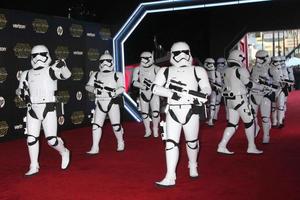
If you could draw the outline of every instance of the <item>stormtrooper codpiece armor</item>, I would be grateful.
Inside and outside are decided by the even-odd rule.
[[[243,62],[245,59],[244,53],[238,50],[233,50],[230,54],[227,60],[228,64],[228,67],[225,71],[224,77],[225,87],[223,95],[226,99],[226,104],[228,108],[228,122],[227,126],[224,131],[222,139],[218,146],[217,152],[227,154],[233,154],[234,152],[229,151],[227,148],[227,144],[233,135],[236,131],[238,127],[238,123],[240,116],[244,123],[245,127],[246,136],[248,141],[247,153],[256,154],[260,154],[263,152],[256,148],[255,141],[255,129],[254,118],[251,105],[248,100],[248,88],[252,88],[252,82],[250,81],[250,77],[249,73],[245,67],[243,67]]]
[[[225,70],[227,67],[227,63],[226,59],[221,57],[222,58],[218,58],[216,64],[216,83],[222,87],[216,88],[217,90],[216,95],[215,112],[213,119],[213,121],[217,121],[221,103],[222,101],[222,95],[224,83],[224,74]],[[225,106],[226,116],[226,120],[228,120],[228,110],[226,104]]]
[[[120,120],[121,122],[120,110],[123,105],[123,99],[122,94],[125,90],[124,85],[124,80],[123,75],[119,72],[113,72],[114,67],[113,58],[108,51],[104,51],[106,52],[101,56],[99,61],[100,63],[99,67],[101,71],[92,73],[88,82],[85,89],[89,92],[94,93],[96,97],[95,102],[96,107],[94,113],[92,121],[92,146],[90,150],[86,153],[92,155],[99,153],[99,144],[102,134],[102,128],[105,121],[106,115],[108,114],[115,136],[117,140],[117,152],[124,151],[125,147],[123,136],[124,132]]]
[[[258,108],[260,108],[260,112],[262,121],[263,131],[263,143],[269,143],[270,137],[270,133],[271,123],[270,119],[271,111],[271,100],[274,99],[274,95],[273,91],[275,91],[277,87],[272,85],[271,78],[269,75],[269,56],[267,51],[263,50],[259,50],[256,54],[256,62],[252,69],[250,78],[253,83],[253,87],[251,88],[250,97],[250,102],[254,110],[255,114],[256,132],[256,136],[260,129],[258,122],[257,114],[258,112]]]
[[[68,79],[71,75],[71,73],[67,67],[64,60],[57,61],[52,65],[50,67],[51,59],[48,48],[43,45],[37,45],[32,48],[31,55],[31,64],[33,68],[22,73],[21,75],[18,89],[16,90],[16,94],[27,101],[26,129],[27,143],[30,160],[30,166],[29,170],[24,176],[30,176],[39,173],[39,164],[38,160],[39,152],[39,140],[41,125],[43,126],[44,133],[49,145],[59,152],[62,158],[61,164],[61,168],[65,169],[68,167],[70,159],[70,151],[65,147],[62,139],[57,136],[57,115],[56,106],[57,106],[55,94],[57,90],[57,80],[63,80]]]
[[[153,125],[153,133],[154,137],[159,137],[158,129],[160,118],[160,100],[159,96],[153,94],[151,90],[151,86],[159,69],[161,68],[154,64],[154,59],[152,53],[148,52],[143,52],[140,56],[141,59],[139,67],[135,68],[132,80],[133,86],[139,88],[139,100],[141,112],[143,118],[143,122],[145,127],[145,133],[144,137],[148,137],[151,136],[150,119],[150,115],[149,110],[151,107],[151,113]]]
[[[199,134],[199,113],[202,111],[199,106],[207,101],[207,95],[211,94],[211,89],[207,74],[204,68],[192,65],[192,58],[189,46],[184,42],[177,42],[172,45],[171,52],[170,62],[173,66],[161,68],[156,76],[152,89],[153,94],[168,98],[166,114],[166,133],[165,140],[166,144],[165,152],[166,156],[167,172],[165,177],[162,181],[156,182],[156,185],[160,187],[169,187],[175,185],[176,175],[176,168],[179,156],[179,144],[181,129],[183,128],[186,141],[186,149],[189,161],[189,174],[191,178],[198,178],[197,164],[197,160],[199,149],[198,132]]]

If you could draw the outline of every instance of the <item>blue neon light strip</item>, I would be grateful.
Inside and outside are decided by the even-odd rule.
[[[141,3],[135,10],[128,19],[118,32],[113,39],[113,54],[115,61],[115,71],[123,72],[125,79],[125,70],[124,47],[124,43],[131,34],[147,14],[150,13],[164,12],[181,10],[196,9],[209,7],[213,7],[233,5],[252,3],[257,3],[261,2],[272,1],[272,0],[235,0],[225,2],[215,3],[210,3],[206,4],[202,0],[196,1],[198,0],[166,0],[162,1],[150,2],[145,3]],[[124,98],[125,96],[125,108],[133,118],[140,122],[142,119],[134,104],[132,99],[129,95],[125,93]]]

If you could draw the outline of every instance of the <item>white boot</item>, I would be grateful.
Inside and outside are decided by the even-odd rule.
[[[189,167],[188,165],[190,178],[195,179],[199,177],[199,175],[197,169],[197,163],[193,163],[189,162]]]
[[[261,154],[264,152],[262,151],[257,149],[255,144],[254,133],[254,124],[251,124],[253,125],[245,130],[247,139],[248,141],[248,146],[247,153],[252,154]]]
[[[235,131],[235,128],[233,127],[227,127],[224,131],[224,133],[221,141],[218,146],[217,152],[230,155],[233,154],[235,153],[230,151],[226,148],[227,144],[233,135]]]
[[[31,164],[29,169],[25,174],[25,176],[31,176],[36,175],[39,171],[39,166],[37,165],[33,166]]]
[[[124,141],[119,141],[121,142],[118,142],[117,148],[117,152],[121,152],[125,150],[125,145]]]
[[[28,149],[30,160],[30,165],[29,169],[25,174],[25,176],[31,176],[36,175],[39,171],[38,154],[39,156],[39,141],[33,138],[32,136],[27,138],[27,143],[30,143],[35,141],[36,140],[36,143],[32,145],[28,145]]]
[[[144,138],[147,138],[151,136],[151,129],[150,131],[146,131],[145,136],[144,134]]]
[[[60,153],[62,158],[61,163],[61,169],[62,169],[64,170],[68,168],[70,161],[70,152],[66,147],[64,151]]]
[[[93,125],[92,140],[92,146],[90,150],[91,151],[85,152],[90,155],[95,155],[99,153],[99,144],[102,134],[102,128],[98,127],[93,127],[96,125]]]
[[[155,183],[158,187],[165,188],[175,186],[175,183],[176,177],[167,177],[167,175],[164,179],[158,182],[155,182]]]

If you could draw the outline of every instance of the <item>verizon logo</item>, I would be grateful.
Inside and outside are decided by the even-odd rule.
[[[81,51],[74,51],[73,54],[76,55],[83,55],[83,52]]]
[[[26,25],[20,24],[13,24],[13,28],[20,29],[26,29]]]
[[[87,36],[90,37],[95,37],[95,33],[87,33]]]

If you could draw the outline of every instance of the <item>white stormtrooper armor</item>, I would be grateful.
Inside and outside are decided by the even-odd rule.
[[[63,60],[57,61],[50,67],[51,58],[49,54],[49,50],[43,45],[37,45],[32,48],[31,55],[31,64],[33,69],[22,72],[18,89],[16,90],[16,94],[26,100],[28,106],[26,120],[27,142],[31,164],[29,170],[25,175],[30,176],[39,172],[39,165],[38,161],[39,151],[39,140],[41,124],[43,127],[44,133],[49,145],[51,146],[60,153],[62,157],[61,168],[65,169],[68,167],[70,159],[70,152],[64,145],[63,140],[59,137],[57,137],[57,125],[56,100],[55,93],[57,89],[57,80],[63,80],[68,79],[71,75],[71,73]]]
[[[270,119],[271,111],[271,101],[274,88],[272,88],[271,79],[269,75],[269,59],[268,52],[264,50],[259,50],[256,54],[256,62],[252,69],[251,74],[251,79],[253,83],[253,87],[251,89],[250,102],[255,112],[256,134],[257,135],[259,131],[259,126],[257,117],[258,109],[259,107],[262,119],[263,133],[263,143],[269,143],[270,138],[269,131],[270,133],[271,123]]]
[[[152,52],[143,52],[140,56],[141,60],[140,62],[140,66],[135,69],[133,73],[133,79],[132,77],[133,86],[139,88],[139,102],[145,128],[145,133],[144,137],[148,138],[151,134],[149,110],[151,107],[151,113],[153,125],[153,133],[154,137],[159,137],[158,129],[160,118],[160,100],[159,96],[153,94],[151,90],[151,86],[160,67],[154,64],[154,60]]]
[[[192,58],[189,46],[184,42],[177,42],[172,45],[171,52],[170,62],[173,66],[161,68],[156,76],[152,89],[153,93],[163,97],[167,97],[166,126],[166,154],[167,172],[165,177],[162,181],[156,182],[157,186],[162,187],[169,187],[175,185],[176,175],[176,168],[179,156],[179,143],[181,130],[183,128],[186,141],[186,149],[189,161],[189,173],[191,178],[198,178],[197,165],[197,160],[199,149],[198,133],[199,131],[199,105],[201,105],[207,101],[207,95],[211,94],[211,89],[206,71],[202,67],[194,66],[192,64]],[[201,91],[197,91],[199,87]]]
[[[282,64],[282,60],[280,56],[275,56],[271,58],[271,60],[269,74],[272,79],[272,84],[276,86],[278,88],[275,92],[275,97],[272,102],[272,126],[282,128],[284,125],[284,117],[285,101],[285,97],[287,94],[287,86],[286,84],[282,82],[286,77],[283,75]]]
[[[216,104],[215,113],[213,119],[215,121],[217,121],[221,102],[222,100],[222,94],[224,83],[224,74],[225,70],[227,67],[227,63],[226,59],[221,57],[222,58],[218,58],[216,64],[216,83],[222,87],[218,89],[216,93]],[[228,110],[226,105],[225,104],[226,116],[226,120],[228,120]]]
[[[95,103],[95,107],[96,106],[92,121],[92,146],[90,150],[86,153],[92,155],[99,153],[99,144],[102,134],[102,128],[105,121],[106,115],[108,114],[115,135],[117,140],[117,152],[124,151],[125,147],[123,136],[124,132],[120,122],[120,110],[123,105],[123,98],[121,94],[125,91],[124,84],[124,79],[122,73],[113,71],[114,67],[113,58],[108,51],[104,51],[106,52],[101,56],[99,60],[100,64],[99,66],[100,70],[99,72],[92,73],[86,86],[86,90],[96,95]]]
[[[215,66],[215,62],[213,58],[206,58],[204,62],[204,67],[206,70],[212,90],[211,95],[210,93],[208,108],[209,106],[209,118],[207,122],[207,123],[209,126],[213,126],[214,124],[213,120],[214,118],[216,106],[216,98],[218,91],[218,90],[221,85],[218,84],[216,78],[217,80]]]
[[[227,154],[233,154],[234,152],[229,151],[227,148],[227,144],[233,135],[236,131],[238,127],[239,118],[241,117],[242,121],[244,122],[246,135],[248,142],[248,146],[247,153],[256,154],[260,154],[263,152],[256,148],[255,141],[255,130],[254,117],[252,113],[252,109],[247,97],[248,93],[248,88],[251,88],[252,84],[249,78],[250,78],[249,72],[247,70],[244,66],[245,57],[244,53],[238,50],[233,50],[230,54],[227,60],[228,64],[228,67],[225,71],[224,80],[225,84],[225,88],[223,94],[226,99],[226,103],[228,107],[229,111],[228,120],[228,124],[224,131],[222,139],[218,146],[217,152]]]

